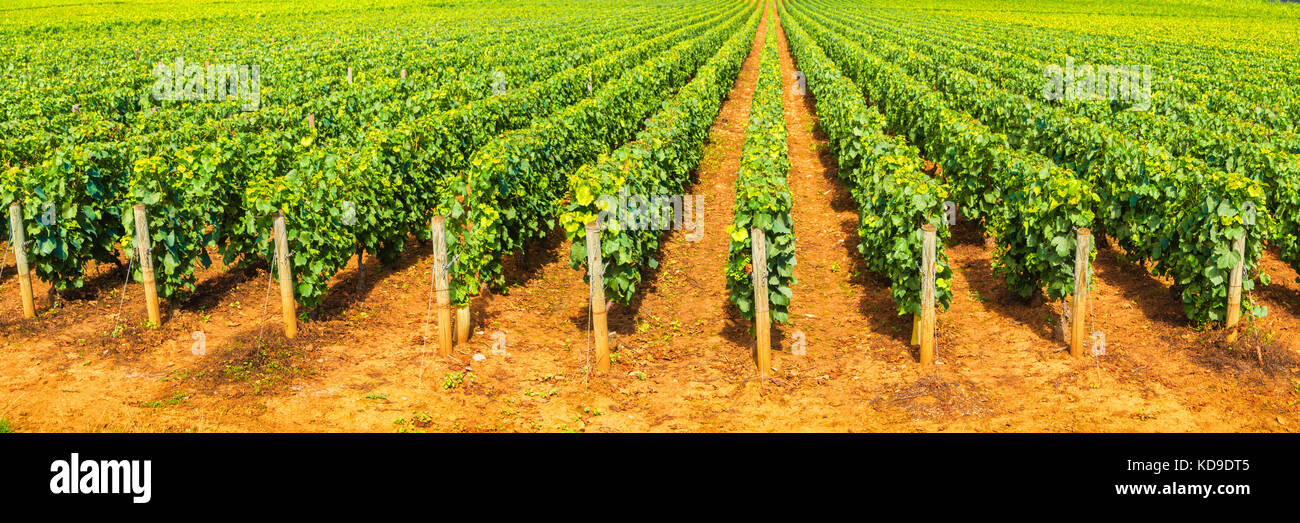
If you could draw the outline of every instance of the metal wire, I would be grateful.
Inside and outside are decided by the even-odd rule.
[[[1089,327],[1088,332],[1096,334],[1094,307],[1094,303],[1097,295],[1093,292],[1087,302],[1087,311]],[[1098,386],[1102,385],[1101,358],[1104,354],[1099,354],[1093,353],[1097,371],[1098,379]],[[1087,265],[1089,271],[1084,276],[1086,284],[1091,284],[1094,279],[1089,277],[1096,272],[1090,259]],[[1089,256],[1095,245],[1095,238],[1090,237],[1089,244]],[[1092,353],[1091,346],[1088,351]]]
[[[1258,332],[1258,329],[1254,312],[1253,287],[1253,282],[1251,288],[1247,290],[1247,303],[1252,307],[1248,318],[1248,322],[1252,332]],[[1264,366],[1261,347],[1257,340],[1255,344],[1256,352],[1261,368]],[[1258,264],[1255,269],[1255,275],[1250,279],[1253,281],[1257,279],[1261,270]],[[1242,263],[1245,263],[1244,258]]]
[[[128,285],[132,274],[134,258],[136,254],[136,249],[131,249],[128,254],[128,266],[124,280],[124,284],[122,289],[118,313],[115,317],[113,329],[110,331],[110,335],[116,333],[124,307],[126,289]]]
[[[7,240],[8,246],[4,251],[3,255],[0,259],[0,282],[3,278],[3,270],[7,262],[7,256],[10,249],[13,245],[12,236],[12,229],[10,229],[9,234],[9,239]]]
[[[591,299],[588,299],[589,311],[588,317],[587,342],[587,349],[584,354],[585,361],[583,381],[584,385],[588,384],[589,377],[591,373],[591,356],[594,351],[594,341],[595,337],[594,326],[594,306]],[[591,272],[589,267],[589,286],[591,285],[590,276]]]
[[[419,371],[417,377],[417,387],[421,385],[425,364],[425,358],[427,351],[432,310],[436,284],[436,261],[431,265],[430,288],[428,302],[424,324],[423,345],[421,349]]]
[[[271,263],[271,267],[268,268],[268,280],[267,291],[264,298],[264,309],[260,321],[257,342],[260,345],[262,341],[266,319],[269,307],[269,298],[271,294],[273,276],[278,267],[278,263]]]

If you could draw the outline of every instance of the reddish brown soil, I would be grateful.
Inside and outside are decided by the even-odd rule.
[[[886,282],[866,271],[856,250],[856,211],[815,127],[811,102],[791,90],[795,67],[781,37],[798,262],[790,324],[774,329],[779,369],[768,383],[755,378],[752,328],[729,305],[723,275],[735,181],[764,30],[780,28],[771,19],[761,27],[747,61],[714,126],[692,191],[705,196],[707,224],[703,239],[692,243],[676,232],[666,235],[658,270],[648,272],[635,305],[611,310],[617,360],[609,376],[588,376],[590,337],[583,275],[567,266],[569,245],[559,233],[509,263],[510,291],[474,301],[475,335],[450,358],[438,357],[429,306],[430,250],[409,251],[397,267],[378,269],[371,258],[360,290],[354,264],[337,277],[319,319],[302,324],[300,337],[289,342],[282,335],[277,297],[265,270],[203,270],[197,298],[170,306],[161,329],[147,329],[139,284],[123,285],[124,271],[98,266],[88,287],[24,322],[11,264],[0,282],[0,414],[20,431],[1029,431],[1295,431],[1300,393],[1295,333],[1300,326],[1300,290],[1295,273],[1270,254],[1263,263],[1275,284],[1253,293],[1270,312],[1235,345],[1187,325],[1169,285],[1104,249],[1099,255],[1090,329],[1106,333],[1108,355],[1073,360],[1054,333],[1056,305],[1025,304],[1009,296],[990,270],[990,252],[979,232],[960,224],[948,251],[956,276],[953,307],[939,315],[938,366],[922,370],[908,341],[909,319],[895,314]],[[807,356],[788,353],[796,332],[806,335]],[[192,354],[195,330],[206,333],[207,354]],[[493,332],[507,337],[507,355],[492,354]]]

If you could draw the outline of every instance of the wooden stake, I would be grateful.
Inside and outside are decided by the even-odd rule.
[[[1060,333],[1062,342],[1067,343],[1067,350],[1070,342],[1071,334],[1072,319],[1071,302],[1065,298],[1060,299],[1061,316],[1057,326]]]
[[[910,341],[912,346],[918,346],[920,343],[920,339],[921,314],[914,314],[912,324],[911,339]]]
[[[352,84],[353,82],[353,70],[350,66],[347,71],[347,80],[348,84]]]
[[[605,373],[610,370],[609,337],[607,322],[607,305],[605,301],[603,285],[603,262],[601,254],[600,231],[600,222],[593,221],[586,224],[586,239],[590,294],[590,303],[595,342],[596,372]]]
[[[1234,241],[1233,249],[1238,255],[1239,260],[1232,270],[1230,277],[1227,315],[1225,327],[1228,331],[1227,342],[1235,342],[1239,336],[1237,327],[1240,319],[1242,282],[1244,269],[1245,249],[1245,233]]]
[[[457,337],[457,344],[463,344],[467,343],[470,332],[470,308],[466,306],[457,309],[456,317]]]
[[[136,204],[133,209],[135,226],[137,254],[142,272],[144,292],[149,320],[155,328],[161,326],[159,307],[154,273],[151,255],[152,247],[149,231],[145,204]]]
[[[401,79],[406,79],[407,75],[407,73],[406,69],[402,69],[400,75]]]
[[[766,250],[766,240],[764,232],[758,228],[751,228],[752,257],[752,282],[754,289],[754,309],[757,341],[756,352],[760,378],[767,379],[771,373],[771,344],[770,323]]]
[[[1089,228],[1079,228],[1077,231],[1075,261],[1075,281],[1071,311],[1071,323],[1069,341],[1070,352],[1073,357],[1083,357],[1083,346],[1086,335],[1085,329],[1087,316],[1088,288],[1089,254],[1091,247],[1091,233]]]
[[[24,319],[30,319],[35,318],[35,311],[31,278],[25,250],[25,231],[23,223],[23,214],[21,202],[15,201],[9,206],[11,237],[11,246],[14,250],[20,286],[20,292],[24,313]]]
[[[309,128],[315,128],[315,120],[314,113],[308,113],[307,117]]]
[[[438,314],[439,353],[444,356],[450,356],[452,349],[452,323],[446,256],[445,217],[441,216],[436,216],[431,219],[432,238],[434,254],[434,266],[433,273]]]
[[[924,366],[932,365],[935,360],[935,283],[936,261],[936,226],[926,223],[922,228],[923,243],[922,258],[921,320],[919,328],[920,346],[920,363]]]
[[[287,339],[295,339],[297,332],[296,300],[295,302],[293,279],[287,242],[286,224],[283,213],[278,213],[274,219],[273,231],[276,253],[277,270],[279,277],[284,332]]]
[[[356,290],[359,294],[364,287],[365,277],[364,248],[358,244],[357,249],[357,254],[358,274],[356,286]]]

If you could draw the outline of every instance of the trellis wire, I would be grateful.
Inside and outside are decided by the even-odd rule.
[[[120,322],[120,318],[124,309],[125,295],[133,270],[133,263],[136,253],[136,249],[131,249],[128,253],[128,266],[122,290],[120,296],[119,311],[115,316],[113,329],[110,331],[110,335],[115,335],[118,326]]]
[[[593,343],[595,338],[594,325],[594,306],[591,302],[592,300],[588,298],[588,325],[586,338],[587,342],[587,348],[584,354],[585,360],[583,382],[587,386],[591,370],[591,356],[594,351]],[[589,267],[589,275],[592,274]]]
[[[7,256],[13,245],[12,236],[12,229],[9,232],[9,238],[7,241],[8,247],[5,249],[2,257],[0,257],[0,281],[3,281],[3,276],[4,268],[7,263]]]
[[[433,302],[436,290],[436,260],[431,264],[430,287],[429,296],[424,325],[423,344],[420,355],[420,366],[417,378],[417,386],[422,384],[422,378],[424,370],[429,336],[429,332]]]
[[[263,313],[259,321],[259,330],[257,338],[257,343],[260,347],[264,330],[266,318],[269,308],[269,298],[271,294],[273,278],[278,264],[270,263],[268,269],[268,279],[267,290],[264,299],[264,306]],[[286,252],[286,258],[288,255]]]

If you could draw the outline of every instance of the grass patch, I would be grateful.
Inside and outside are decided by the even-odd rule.
[[[241,384],[251,388],[255,396],[284,387],[293,377],[315,374],[308,366],[306,355],[302,350],[293,347],[279,346],[249,351],[225,361],[214,375],[218,382]]]
[[[472,380],[475,376],[469,372],[460,373],[462,372],[451,372],[444,375],[443,389],[449,390],[461,385],[467,380]]]
[[[189,393],[177,393],[171,397],[163,400],[158,400],[140,403],[142,407],[151,408],[159,408],[178,405],[185,401],[189,397]]]

